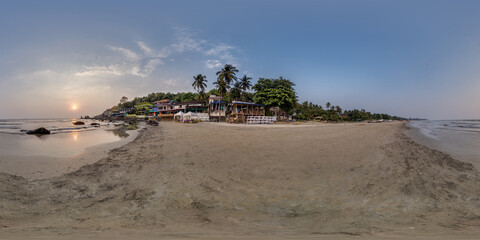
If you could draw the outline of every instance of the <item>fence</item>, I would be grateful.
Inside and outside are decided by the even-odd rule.
[[[182,122],[188,121],[199,120],[204,122],[209,121],[209,117],[208,113],[192,113],[190,112],[180,117],[180,121],[184,121]]]
[[[274,116],[248,116],[247,119],[247,124],[268,124],[276,122],[276,117]]]

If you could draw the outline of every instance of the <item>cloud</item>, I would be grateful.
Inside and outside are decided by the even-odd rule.
[[[143,42],[138,41],[137,44],[140,49],[143,50],[145,55],[149,56],[153,56],[155,55],[154,51]]]
[[[208,42],[205,40],[199,39],[195,39],[193,33],[191,32],[186,28],[174,28],[177,41],[173,44],[170,46],[172,47],[174,51],[181,53],[187,51],[195,51],[199,52],[204,51],[204,47],[203,46]]]
[[[188,52],[199,54],[205,58],[211,58],[203,61],[207,69],[219,68],[227,63],[239,66],[238,59],[234,57],[233,53],[236,49],[235,47],[224,43],[213,44],[203,39],[198,38],[193,32],[186,28],[174,28],[175,34],[175,42],[160,49],[156,50],[144,42],[140,41],[135,42],[137,49],[129,49],[124,47],[114,46],[107,46],[111,51],[120,55],[108,59],[115,62],[86,66],[81,70],[75,73],[74,76],[79,77],[95,77],[118,76],[133,76],[143,78],[150,76],[156,70],[167,61],[168,62],[174,61],[176,55]]]
[[[140,56],[136,53],[128,49],[123,48],[119,47],[109,46],[110,49],[114,51],[123,54],[126,59],[131,60],[139,60],[140,58]]]
[[[222,63],[218,60],[206,60],[205,62],[205,66],[210,69],[218,68],[222,66]]]
[[[231,53],[230,51],[234,49],[234,47],[229,45],[224,44],[220,44],[218,45],[205,51],[205,54],[209,56],[219,56],[223,58],[227,58],[232,57]]]
[[[187,51],[197,52],[204,56],[215,59],[209,59],[204,61],[205,67],[210,69],[220,67],[227,63],[232,64],[238,66],[239,62],[233,53],[236,49],[235,47],[227,44],[223,43],[214,44],[202,39],[195,37],[197,36],[186,28],[176,28],[177,33],[176,34],[177,42],[171,45],[172,51],[180,53]]]
[[[100,76],[111,75],[115,76],[119,76],[123,75],[123,71],[121,71],[118,67],[114,65],[109,65],[111,66],[87,66],[83,71],[74,73],[73,75],[77,77],[83,77]]]
[[[112,63],[101,65],[86,66],[80,71],[72,74],[77,77],[94,77],[117,76],[123,76],[130,75],[144,78],[150,76],[158,67],[164,63],[164,62],[161,58],[167,57],[158,53],[143,42],[137,42],[137,47],[143,52],[137,52],[133,50],[122,47],[110,46],[107,47],[115,53],[121,54],[119,56],[115,56],[116,63]]]

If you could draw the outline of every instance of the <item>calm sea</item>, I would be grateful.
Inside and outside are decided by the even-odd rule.
[[[480,170],[480,120],[431,120],[427,121],[412,121],[407,124],[407,126],[411,127],[419,133],[415,136],[411,136],[416,140],[427,146],[449,154],[456,159],[472,163],[476,167]]]
[[[80,119],[17,119],[13,120],[0,120],[0,157],[10,156],[30,156],[35,155],[55,157],[71,157],[83,152],[86,148],[101,144],[118,141],[124,138],[128,137],[128,133],[115,131],[116,128],[114,124],[106,122],[100,122],[93,120],[87,120],[81,119],[86,124],[84,125],[74,125],[73,122]],[[51,131],[52,135],[44,135],[38,136],[25,134],[26,131],[35,129],[40,127],[44,127]],[[94,122],[98,122],[101,126],[97,127],[89,125]]]
[[[89,124],[98,121],[81,119],[86,125],[75,125],[72,123],[78,119],[17,119],[15,120],[0,120],[0,172],[10,173],[27,177],[47,177],[61,174],[77,168],[86,163],[92,163],[107,155],[109,150],[120,146],[134,139],[138,132],[136,130],[130,131],[119,130],[113,123],[101,122],[99,127],[95,127]],[[29,135],[25,134],[26,131],[35,129],[40,127],[44,127],[52,132],[50,135]]]
[[[49,130],[50,130],[52,134],[70,132],[78,132],[88,130],[93,130],[97,128],[89,124],[93,123],[98,121],[91,120],[77,119],[10,119],[8,120],[0,120],[0,133],[15,134],[24,134],[28,130],[32,130],[37,128],[44,127]],[[73,125],[73,121],[81,121],[85,122],[85,125]],[[113,124],[98,122],[103,126],[110,126]]]

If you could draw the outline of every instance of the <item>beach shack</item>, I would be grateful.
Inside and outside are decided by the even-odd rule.
[[[222,101],[222,98],[218,96],[214,95],[210,95],[209,100],[208,113],[209,111],[209,120],[213,122],[227,121],[226,120],[230,112],[229,109],[229,104],[226,102]]]
[[[143,118],[148,115],[149,112],[153,105],[152,103],[148,102],[143,102],[141,103],[137,103],[135,106],[135,111],[138,118]]]
[[[265,108],[263,104],[256,104],[251,102],[239,101],[234,101],[233,100],[231,109],[232,109],[231,113],[228,119],[228,122],[235,123],[246,123],[248,117],[251,116],[265,116]]]
[[[129,108],[124,108],[120,109],[120,113],[124,116],[125,116],[129,114],[134,112],[135,110],[135,108],[133,107]]]
[[[208,106],[203,103],[205,102],[201,101],[190,101],[181,103],[185,105],[185,112],[202,113],[208,113]]]
[[[271,114],[268,115],[272,115],[276,117],[277,121],[285,121],[285,122],[289,121],[289,117],[287,113],[288,112],[286,112],[282,110],[277,106],[275,107],[271,107],[269,110]]]
[[[111,109],[109,108],[105,110],[102,115],[104,116],[102,117],[108,117],[109,115],[109,113]]]
[[[153,104],[151,110],[149,111],[149,115],[155,117],[159,116],[160,114],[160,110],[165,108],[163,107],[168,104],[171,101],[168,99],[164,99],[166,100],[162,100],[153,102]]]
[[[109,116],[112,117],[119,118],[124,116],[121,112],[120,114],[120,110],[118,106],[115,106],[111,108],[109,112]]]
[[[161,119],[159,120],[173,120],[174,118],[174,114],[178,112],[179,110],[174,108],[174,103],[173,101],[169,99],[164,99],[166,100],[162,100],[154,102],[154,106],[158,112],[157,116]]]

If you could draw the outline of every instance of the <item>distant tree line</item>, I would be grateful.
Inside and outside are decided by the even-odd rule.
[[[403,118],[382,113],[374,113],[368,112],[364,109],[342,110],[341,106],[336,106],[327,101],[324,109],[321,105],[314,104],[306,101],[301,104],[297,104],[295,110],[297,115],[297,119],[304,120],[311,120],[317,117],[321,117],[321,120],[338,122],[343,121],[348,121],[352,122],[372,120],[406,120]]]
[[[153,102],[167,99],[172,100],[176,102],[185,102],[189,101],[198,100],[199,98],[199,94],[197,93],[188,92],[170,93],[156,92],[158,93],[151,93],[146,96],[140,97],[135,97],[133,100],[129,101],[120,102],[117,107],[124,108],[130,108],[135,106],[136,104],[144,102]]]

